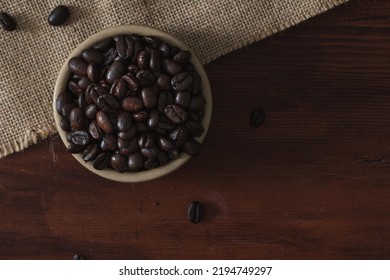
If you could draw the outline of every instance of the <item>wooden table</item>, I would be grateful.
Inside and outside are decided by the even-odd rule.
[[[201,153],[175,173],[151,182],[135,184],[116,183],[100,178],[81,167],[65,149],[58,136],[0,160],[0,259],[72,259],[74,253],[78,252],[89,259],[390,259],[390,128],[390,2],[386,0],[351,2],[239,51],[218,59],[206,66],[213,90],[214,106],[212,123]],[[198,224],[190,224],[186,218],[187,207],[195,199],[205,204],[205,219]],[[266,110],[267,118],[262,127],[254,128],[248,125],[249,111],[258,106]]]

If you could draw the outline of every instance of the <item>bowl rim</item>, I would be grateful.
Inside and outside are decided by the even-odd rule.
[[[176,46],[183,50],[188,50],[192,53],[190,61],[201,78],[201,92],[206,102],[205,107],[205,113],[202,122],[204,129],[204,133],[199,137],[194,137],[199,143],[203,142],[209,128],[212,112],[212,94],[210,84],[204,68],[194,52],[183,42],[170,34],[154,27],[143,25],[124,24],[110,27],[102,30],[90,36],[77,46],[69,55],[63,64],[56,79],[53,96],[53,108],[55,124],[61,139],[66,147],[69,143],[66,138],[66,133],[60,126],[61,117],[56,110],[56,101],[58,94],[64,90],[67,82],[71,73],[68,67],[68,61],[73,57],[80,55],[82,51],[90,47],[95,43],[101,40],[113,37],[117,35],[128,35],[132,34],[144,36],[153,36],[171,45]],[[176,170],[187,162],[192,156],[182,152],[177,159],[171,161],[166,165],[149,170],[134,172],[127,171],[120,173],[111,169],[97,170],[92,166],[92,162],[85,162],[82,158],[80,154],[72,154],[73,157],[83,166],[92,172],[102,177],[113,181],[131,183],[142,182],[152,180],[166,175]]]

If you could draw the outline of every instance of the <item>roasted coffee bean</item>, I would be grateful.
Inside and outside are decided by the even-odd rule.
[[[87,68],[87,76],[91,81],[96,82],[100,79],[101,72],[98,65],[94,63],[90,63]]]
[[[65,6],[63,5],[59,5],[61,6],[57,6],[54,10],[52,10],[48,17],[48,23],[53,26],[58,26],[64,24],[68,19],[70,15],[69,9]]]
[[[193,201],[190,205],[187,212],[187,216],[188,220],[192,223],[199,223],[201,220],[203,216],[203,207],[201,203],[197,201]]]
[[[107,66],[111,65],[114,61],[116,56],[116,52],[115,48],[112,47],[103,53],[104,59],[103,65]],[[106,73],[107,75],[107,70]]]
[[[136,112],[142,110],[144,106],[142,100],[137,97],[130,96],[122,99],[121,104],[122,108],[127,111],[132,112]]]
[[[139,52],[143,50],[143,46],[141,42],[137,41],[134,41],[134,49],[133,56],[131,62],[131,63],[135,63],[135,64],[137,63],[137,59]]]
[[[154,146],[155,140],[155,135],[151,133],[143,133],[139,136],[138,140],[138,144],[140,148],[140,149],[147,148],[152,148],[150,147]]]
[[[161,65],[164,72],[168,73],[169,75],[174,76],[183,71],[182,67],[177,63],[171,59],[166,58],[162,60],[162,65]]]
[[[171,131],[175,128],[175,124],[169,120],[165,117],[159,117],[159,121],[157,125],[158,128],[163,130],[166,131]]]
[[[150,130],[146,123],[142,122],[136,122],[137,129],[139,133],[147,132],[150,131]]]
[[[150,148],[142,148],[140,151],[143,156],[147,158],[156,158],[158,155],[160,151],[160,149],[155,145]]]
[[[187,72],[181,72],[173,77],[171,81],[172,88],[176,91],[182,91],[187,89],[191,87],[193,82],[193,75]]]
[[[170,150],[168,153],[168,156],[169,160],[173,160],[178,158],[180,154],[179,150],[177,149],[172,149],[174,150]]]
[[[7,13],[3,12],[0,12],[0,27],[4,29],[5,30],[9,31],[13,31],[16,29],[16,25],[17,26],[15,21],[14,18]]]
[[[157,84],[160,89],[164,91],[172,91],[173,89],[171,83],[171,76],[165,73],[162,73],[158,76],[157,80]]]
[[[81,109],[85,110],[87,105],[85,98],[85,94],[82,93],[78,98],[77,101],[78,105]]]
[[[201,118],[198,114],[194,112],[190,112],[188,115],[188,119],[194,121],[200,121],[201,119]]]
[[[196,72],[192,72],[193,79],[192,92],[194,94],[199,94],[201,90],[202,85],[201,83],[201,79],[200,75]]]
[[[139,149],[137,138],[134,138],[130,140],[123,140],[121,137],[120,139],[119,137],[118,142],[119,153],[123,155],[127,155],[132,154],[138,151]]]
[[[95,144],[90,144],[83,152],[82,157],[85,162],[94,160],[98,156],[100,152],[99,147]]]
[[[99,110],[99,108],[94,104],[90,104],[88,105],[87,105],[85,110],[85,114],[88,119],[93,120],[96,118],[96,114]]]
[[[80,57],[74,57],[69,60],[68,65],[69,69],[74,73],[81,76],[87,76],[87,73],[88,63]]]
[[[154,109],[149,112],[149,117],[147,122],[149,127],[154,127],[158,124],[159,120],[159,112],[156,110]]]
[[[129,131],[132,125],[132,117],[130,113],[125,111],[122,111],[118,113],[117,118],[117,127],[119,131]]]
[[[121,58],[127,59],[131,57],[134,51],[134,42],[130,39],[123,36],[117,36],[113,39],[116,41],[116,50],[118,54]]]
[[[178,126],[178,127],[171,131],[169,135],[170,139],[172,139],[174,142],[176,147],[180,148],[183,145],[187,139],[187,132],[185,128],[181,126]]]
[[[125,96],[127,91],[127,87],[125,83],[122,79],[117,79],[112,85],[110,89],[110,94],[115,97],[119,100],[120,100]]]
[[[175,94],[175,101],[174,99],[175,104],[176,104],[182,107],[183,108],[187,108],[189,106],[191,99],[191,94],[187,91],[180,91]]]
[[[136,91],[138,88],[138,82],[136,77],[132,73],[128,73],[122,77],[123,82],[126,83],[127,87],[132,91]]]
[[[67,137],[68,141],[80,146],[85,146],[89,144],[90,140],[91,139],[89,134],[87,131],[79,130],[75,130],[68,134]]]
[[[144,162],[143,157],[139,152],[137,152],[128,156],[127,165],[128,170],[132,172],[135,172],[141,170],[143,167]]]
[[[263,122],[265,119],[265,112],[260,108],[254,108],[251,112],[250,116],[250,120],[249,122],[251,126],[256,127],[260,126]]]
[[[103,111],[98,111],[96,114],[96,120],[98,125],[104,132],[108,134],[112,134],[114,131],[114,130],[109,118],[108,117]]]
[[[138,81],[138,84],[144,87],[152,86],[155,82],[156,81],[156,77],[153,73],[153,72],[147,69],[141,69],[141,70],[137,72],[136,77]]]
[[[77,96],[81,95],[83,92],[83,90],[79,87],[77,82],[75,81],[71,81],[68,83],[68,87],[70,91],[70,92]]]
[[[157,94],[153,87],[147,87],[142,89],[141,94],[144,106],[149,109],[155,107],[157,103]]]
[[[80,153],[84,150],[84,146],[80,146],[73,143],[70,143],[67,147],[67,151],[70,153],[75,154]]]
[[[160,112],[164,112],[165,108],[169,105],[173,104],[173,97],[171,93],[169,92],[162,92],[159,96],[158,105],[158,109]]]
[[[65,118],[61,118],[60,125],[60,126],[64,131],[69,132],[71,131],[71,128],[69,119]]]
[[[73,99],[71,94],[69,92],[65,91],[60,93],[59,93],[56,100],[56,110],[59,115],[64,116],[63,114],[63,110],[62,110],[65,104],[72,103]]]
[[[136,137],[136,135],[138,131],[136,126],[134,125],[132,125],[129,131],[122,132],[118,132],[118,137],[122,139],[127,140],[132,139],[135,135]]]
[[[122,63],[118,61],[114,61],[108,69],[106,75],[106,79],[108,83],[112,84],[115,80],[119,78],[125,73],[126,69],[126,67]]]
[[[99,96],[96,102],[96,105],[103,111],[107,113],[108,112],[113,112],[120,107],[119,103],[118,102],[115,98],[115,97],[109,94],[106,94]]]
[[[139,71],[139,69],[137,65],[135,64],[130,64],[127,68],[128,73],[130,73],[134,75]]]
[[[149,64],[149,57],[148,53],[144,50],[143,50],[139,52],[137,56],[137,65],[139,68],[140,69],[147,69]]]
[[[91,83],[91,82],[88,78],[84,77],[83,77],[79,79],[77,83],[78,87],[84,92],[86,91],[88,87]]]
[[[77,107],[76,107],[71,110],[69,118],[71,126],[71,128],[74,130],[79,130],[84,128],[86,123],[86,117],[84,112],[81,108]]]
[[[166,138],[161,136],[160,135],[157,139],[157,143],[161,150],[168,151],[172,150],[174,146],[173,143]]]
[[[102,141],[104,144],[105,149],[113,151],[117,149],[118,145],[118,140],[116,135],[112,134],[106,134],[105,136],[104,134]]]
[[[169,44],[165,43],[161,43],[161,44],[158,49],[159,53],[160,53],[161,57],[166,58],[170,57],[171,55],[171,46]]]
[[[107,167],[110,161],[110,155],[108,153],[104,152],[102,153],[100,153],[93,162],[93,167],[98,170],[101,170]]]
[[[82,52],[81,55],[82,58],[89,63],[91,63],[100,64],[104,62],[104,57],[102,53],[101,52],[94,49],[87,49]]]
[[[186,126],[187,132],[196,137],[199,137],[204,133],[204,129],[201,123],[199,122],[187,122],[185,128]]]
[[[69,103],[65,104],[62,108],[61,113],[62,111],[62,116],[67,117],[65,118],[69,118],[72,110],[77,107],[78,107],[77,104],[73,103]]]
[[[185,110],[179,106],[177,105],[169,105],[165,107],[164,112],[164,113],[168,119],[177,124],[181,124],[185,122],[187,118],[187,114]]]
[[[159,71],[161,66],[160,61],[160,57],[159,53],[157,49],[152,49],[150,54],[149,67],[151,70],[155,71]]]
[[[192,156],[198,155],[199,154],[201,150],[201,146],[197,141],[193,140],[187,140],[184,145],[183,148],[186,153]]]
[[[103,137],[103,133],[99,126],[98,125],[96,121],[91,121],[88,128],[88,131],[93,138],[96,139],[101,139]]]
[[[193,96],[189,105],[189,110],[195,112],[199,112],[203,110],[204,110],[205,105],[205,101],[203,97],[200,95],[195,95],[197,96]]]
[[[152,169],[157,168],[159,163],[158,162],[157,158],[149,157],[151,158],[146,159],[144,163],[144,168],[148,170]]]
[[[143,39],[142,40],[146,45],[151,47],[155,49],[159,47],[160,43],[160,41],[156,38],[152,36],[145,36],[141,38]]]
[[[123,155],[117,154],[115,154],[111,156],[110,163],[111,167],[115,170],[121,173],[123,173],[125,170],[127,166],[126,159]]]
[[[111,38],[106,38],[108,39],[104,39],[98,42],[93,45],[93,49],[94,49],[101,52],[106,51],[111,48],[113,41],[113,39]]]
[[[189,61],[191,57],[191,52],[187,50],[182,50],[184,51],[179,51],[178,53],[173,56],[173,60],[182,66],[185,66]]]
[[[135,120],[139,122],[143,122],[147,120],[148,116],[148,111],[144,110],[137,112],[132,115]]]

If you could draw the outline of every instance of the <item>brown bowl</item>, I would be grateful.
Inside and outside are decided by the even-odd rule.
[[[65,145],[70,145],[66,138],[66,132],[61,129],[60,124],[61,117],[57,114],[55,104],[58,94],[64,90],[71,73],[68,67],[68,62],[72,57],[79,56],[82,51],[90,47],[95,43],[101,40],[119,35],[124,35],[135,34],[143,36],[153,36],[173,46],[176,46],[183,50],[191,50],[184,43],[171,35],[157,29],[146,26],[138,25],[120,25],[105,29],[91,36],[75,48],[65,61],[60,71],[56,81],[53,98],[53,106],[55,123],[60,136]],[[91,162],[85,162],[82,158],[80,154],[72,154],[79,163],[94,173],[110,180],[121,182],[139,182],[146,181],[158,178],[170,173],[177,169],[187,162],[192,157],[185,153],[181,153],[177,159],[171,161],[166,165],[150,170],[135,172],[126,171],[121,173],[111,169],[98,170],[93,167]],[[200,143],[202,143],[207,133],[212,115],[212,94],[208,78],[202,65],[196,55],[191,51],[192,55],[190,61],[200,76],[202,83],[202,87],[201,92],[206,101],[205,108],[205,114],[202,121],[202,124],[205,130],[202,136],[194,138]]]

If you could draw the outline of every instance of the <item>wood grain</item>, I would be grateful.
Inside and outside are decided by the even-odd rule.
[[[214,104],[212,123],[201,154],[174,173],[158,180],[137,184],[116,183],[100,178],[79,166],[57,137],[0,160],[0,259],[71,259],[74,253],[79,252],[90,259],[390,259],[390,55],[390,2],[386,0],[351,2],[255,44],[214,61],[206,67],[213,90]],[[186,221],[186,209],[193,199],[205,204],[205,219],[197,225]],[[250,109],[259,106],[267,112],[266,120],[260,128],[251,128],[248,123]]]

